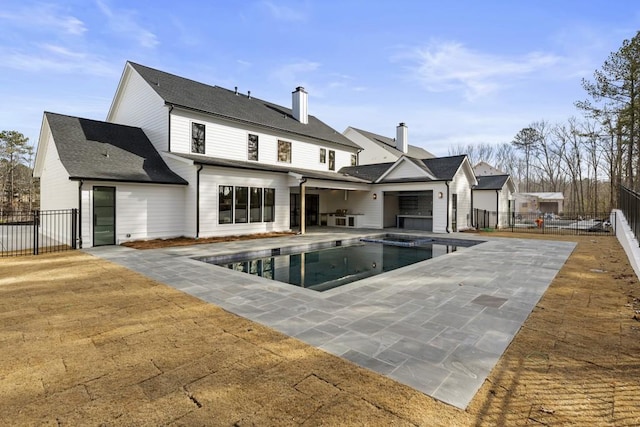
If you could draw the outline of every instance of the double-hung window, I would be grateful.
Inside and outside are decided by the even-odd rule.
[[[252,187],[250,189],[250,219],[249,217],[250,222],[262,222],[262,188]]]
[[[278,143],[278,162],[289,163],[291,163],[291,142],[279,140]]]
[[[263,222],[274,222],[275,214],[275,188],[264,188],[264,211]]]
[[[324,148],[320,148],[320,163],[322,164],[326,164],[326,149]]]
[[[329,150],[329,160],[328,169],[332,171],[335,171],[335,151],[333,150]]]
[[[258,161],[258,135],[252,134],[248,134],[248,160],[254,161]]]
[[[235,187],[235,223],[244,223],[248,222],[248,187]]]
[[[205,125],[200,123],[192,122],[191,135],[192,144],[191,145],[191,152],[198,154],[205,154]]]
[[[219,224],[229,224],[233,223],[233,200],[234,186],[219,186]]]

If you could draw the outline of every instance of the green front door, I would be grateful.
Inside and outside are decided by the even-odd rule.
[[[115,245],[115,187],[93,187],[93,246],[111,245]]]

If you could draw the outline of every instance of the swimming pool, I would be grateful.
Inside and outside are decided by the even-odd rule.
[[[442,255],[457,251],[459,247],[467,247],[481,242],[443,239],[436,240],[423,238],[415,239],[410,237],[385,235],[372,238],[349,241],[344,246],[342,241],[330,242],[331,246],[322,248],[309,248],[291,253],[283,253],[282,249],[273,249],[267,254],[236,254],[232,256],[203,258],[199,260],[234,270],[321,292]]]

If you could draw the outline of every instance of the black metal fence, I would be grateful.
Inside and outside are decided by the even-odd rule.
[[[615,236],[615,213],[605,214],[582,214],[564,213],[560,215],[548,213],[548,214],[500,212],[474,209],[474,226],[481,230],[491,230],[500,229],[504,231],[561,235],[565,234],[576,235],[608,235]]]
[[[37,255],[43,253],[55,252],[77,249],[78,225],[78,209],[69,209],[69,210],[29,211],[0,212],[0,257],[27,255]]]
[[[619,208],[622,212],[632,231],[636,239],[640,242],[640,194],[621,185],[619,197]]]

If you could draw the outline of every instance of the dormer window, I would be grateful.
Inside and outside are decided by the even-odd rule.
[[[252,134],[248,134],[248,160],[254,161],[258,161],[258,135]]]
[[[205,125],[200,123],[192,122],[191,136],[192,140],[191,152],[198,154],[205,154]]]

